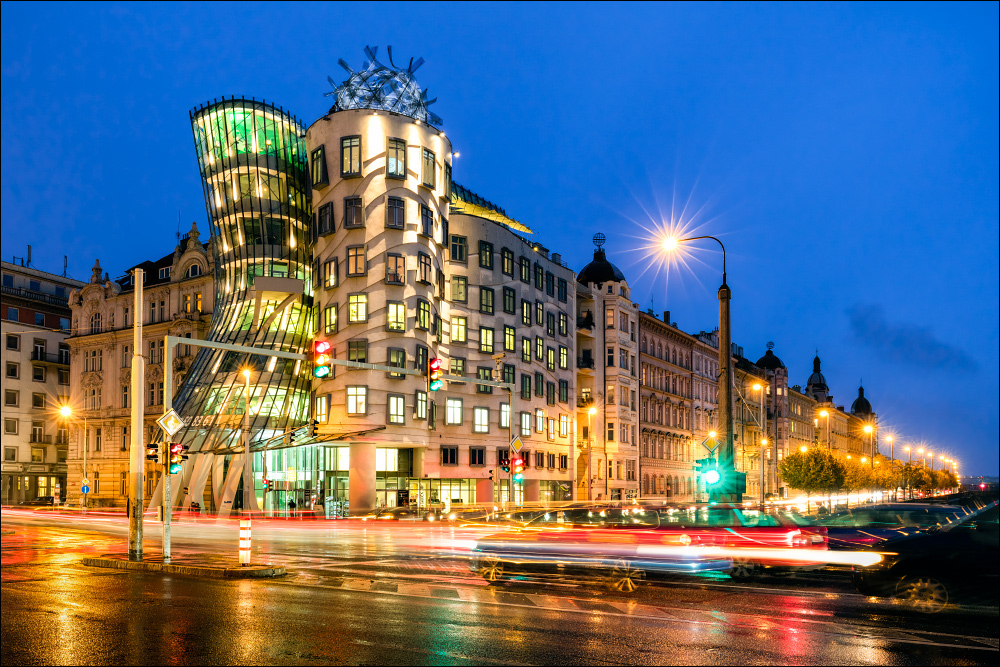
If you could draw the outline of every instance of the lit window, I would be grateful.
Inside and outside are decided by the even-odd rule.
[[[504,325],[504,350],[512,352],[515,351],[516,341],[516,329],[513,327]]]
[[[404,411],[405,409],[405,401],[403,395],[396,395],[390,394],[388,397],[388,422],[391,424],[405,424],[405,419]]]
[[[366,294],[354,294],[349,296],[349,322],[353,323],[366,322],[368,315],[368,302]]]
[[[494,268],[493,255],[493,246],[491,243],[484,241],[479,241],[479,267],[492,270]]]
[[[500,403],[500,411],[499,428],[510,428],[510,413],[511,415],[510,406],[508,403]]]
[[[474,420],[473,431],[476,433],[489,433],[489,409],[485,407],[474,407]]]
[[[386,175],[391,178],[405,178],[406,172],[406,144],[404,140],[400,139],[388,139],[387,146]]]
[[[494,328],[480,327],[480,352],[487,353],[492,353],[494,348]]]
[[[467,278],[463,276],[453,276],[451,280],[452,300],[458,302],[467,302],[468,294],[468,285]]]
[[[418,300],[417,307],[416,328],[423,330],[427,330],[430,328],[431,318],[431,311],[429,302],[422,300]]]
[[[531,414],[528,412],[520,412],[521,430],[521,436],[530,436],[531,432]]]
[[[501,268],[503,274],[513,277],[514,273],[514,252],[507,248],[503,248],[501,251]]]
[[[559,437],[567,437],[569,429],[569,417],[566,415],[559,415]]]
[[[568,348],[564,346],[559,346],[559,369],[568,369]]]
[[[347,410],[348,414],[366,414],[367,394],[367,386],[347,386]]]
[[[342,156],[341,161],[341,175],[345,177],[350,176],[357,176],[361,175],[361,140],[360,136],[355,136],[351,137],[345,137],[341,139]]]
[[[480,287],[480,312],[484,314],[494,314],[494,291],[492,288]]]
[[[451,321],[451,338],[452,342],[466,342],[467,338],[467,319],[464,317],[453,317]]]
[[[332,304],[325,307],[324,312],[324,330],[326,334],[336,333],[338,329],[338,308],[337,304]]]
[[[415,392],[414,413],[414,418],[423,420],[427,418],[427,392],[418,390]]]
[[[402,332],[406,330],[406,311],[405,304],[401,302],[388,302],[387,307],[386,329],[389,331]]]
[[[436,187],[436,167],[435,154],[428,149],[424,148],[422,152],[423,158],[422,181],[423,185],[432,189]]]
[[[446,402],[446,424],[453,425],[462,425],[462,399],[452,398],[448,398]]]

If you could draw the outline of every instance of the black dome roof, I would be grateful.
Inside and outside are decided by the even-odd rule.
[[[614,265],[607,260],[605,253],[602,249],[596,249],[594,253],[594,259],[580,271],[577,277],[578,282],[587,285],[592,283],[625,282],[625,278],[622,272]]]
[[[763,357],[757,360],[756,365],[760,368],[767,370],[774,370],[785,367],[784,363],[773,353],[771,349],[768,349]]]
[[[829,389],[824,376],[823,376],[820,369],[821,363],[818,354],[814,359],[813,365],[814,369],[807,382],[807,387],[813,387],[825,389]]]
[[[851,409],[851,413],[855,415],[868,415],[872,414],[872,407],[869,401],[864,397],[864,388],[859,386],[859,394],[857,399],[852,404]]]

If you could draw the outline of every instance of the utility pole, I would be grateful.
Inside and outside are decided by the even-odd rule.
[[[144,270],[137,268],[133,273],[134,296],[133,345],[131,389],[131,430],[129,463],[130,467],[129,527],[128,550],[130,560],[143,560],[143,521],[144,499],[143,476],[145,463],[143,441],[143,412],[144,358],[142,354],[142,326]]]

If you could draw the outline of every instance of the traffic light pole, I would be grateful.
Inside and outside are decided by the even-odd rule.
[[[171,482],[170,463],[164,451],[163,456],[164,463],[163,468],[163,496],[162,527],[162,556],[164,562],[169,562],[171,558],[171,521],[172,515]],[[166,449],[168,444],[165,437],[164,441],[161,445],[161,451]]]

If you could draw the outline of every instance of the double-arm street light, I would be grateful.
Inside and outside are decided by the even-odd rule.
[[[723,253],[722,283],[718,291],[719,307],[719,374],[718,378],[719,400],[719,425],[723,438],[721,468],[728,473],[728,478],[732,480],[735,469],[734,443],[733,439],[732,364],[730,314],[731,291],[727,283],[726,250],[724,244],[716,236],[704,235],[678,239],[673,237],[667,237],[662,242],[662,249],[671,254],[680,244],[700,240],[712,240],[718,243]]]
[[[766,386],[760,382],[756,382],[751,386],[754,391],[759,392],[760,404],[760,426],[761,434],[759,450],[760,454],[760,501],[762,505],[764,501],[766,489],[765,456],[765,449],[768,443],[766,436],[766,415],[764,407],[765,391]]]
[[[824,417],[826,421],[827,431],[827,445],[828,451],[832,451],[832,445],[830,423],[830,412],[824,409],[819,412],[820,417]]]

